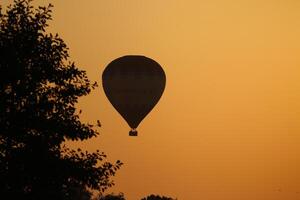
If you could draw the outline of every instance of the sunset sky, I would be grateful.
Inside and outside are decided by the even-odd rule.
[[[47,31],[59,34],[69,47],[71,58],[79,68],[86,70],[90,79],[99,83],[99,87],[88,96],[81,98],[78,107],[83,110],[81,117],[83,121],[93,123],[98,119],[103,123],[98,137],[82,143],[68,143],[73,147],[79,147],[92,151],[99,149],[107,153],[109,161],[121,160],[124,164],[114,178],[116,185],[107,192],[123,192],[128,200],[138,200],[152,193],[164,195],[185,200],[300,200],[300,0],[85,0],[35,0],[33,5],[42,5],[53,4],[53,18]],[[164,68],[167,78],[166,89],[160,101],[138,128],[139,137],[128,137],[129,127],[107,100],[101,85],[101,75],[107,64],[118,57],[130,54],[147,56],[157,61]],[[3,6],[13,1],[4,0]]]

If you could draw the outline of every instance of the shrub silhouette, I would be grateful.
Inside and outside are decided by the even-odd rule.
[[[161,196],[152,194],[146,197],[141,199],[142,200],[177,200],[169,197]]]
[[[28,199],[32,200],[39,199],[74,199],[79,190],[85,191],[88,196],[90,190],[103,191],[113,185],[111,178],[122,164],[119,160],[114,164],[104,161],[106,156],[100,151],[91,153],[80,150],[71,150],[63,145],[66,140],[87,140],[99,134],[93,125],[81,123],[75,107],[79,97],[87,95],[98,85],[89,81],[85,71],[78,69],[75,64],[69,61],[68,48],[59,36],[46,33],[47,22],[51,19],[51,13],[52,5],[35,8],[30,5],[31,0],[15,0],[13,4],[7,8],[5,12],[0,9],[0,134],[0,199]]]
[[[102,196],[97,197],[95,200],[126,200],[123,193],[116,194],[112,193],[113,194],[109,194]]]

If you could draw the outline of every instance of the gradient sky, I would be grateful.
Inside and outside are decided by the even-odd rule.
[[[49,31],[60,35],[70,48],[71,59],[81,68],[86,70],[91,80],[98,81],[99,87],[90,95],[80,100],[79,107],[83,109],[82,120],[88,122],[95,122],[98,118],[103,125],[100,137],[81,143],[70,143],[71,146],[91,150],[101,149],[106,153],[110,161],[120,160],[125,163],[114,179],[116,184],[109,192],[123,192],[128,200],[135,200],[152,193],[162,194],[184,200],[300,200],[300,31],[300,0],[138,0],[50,0],[36,0],[33,4],[46,5],[49,1],[55,6]],[[101,75],[106,65],[114,59],[127,54],[138,54],[148,56],[161,64],[167,74],[167,86],[159,103],[140,125],[138,137],[128,137],[129,127],[110,104],[104,94],[101,83]],[[12,1],[4,0],[4,4]]]

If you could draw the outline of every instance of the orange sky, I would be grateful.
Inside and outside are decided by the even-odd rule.
[[[135,200],[152,193],[162,194],[184,200],[300,200],[300,28],[300,0],[121,0],[90,0],[84,1],[36,0],[35,4],[44,5],[48,2],[54,4],[53,20],[49,29],[53,33],[58,32],[70,48],[71,59],[80,67],[86,70],[91,79],[99,82],[100,86],[90,95],[81,99],[79,106],[83,109],[82,120],[94,123],[99,118],[103,126],[100,137],[80,144],[70,144],[92,150],[100,148],[106,153],[111,161],[119,159],[125,163],[114,179],[116,184],[109,192],[123,192],[128,200]],[[167,74],[167,86],[159,103],[140,125],[138,137],[128,137],[129,127],[107,100],[101,86],[101,74],[107,64],[116,58],[127,54],[140,54],[150,57],[161,64]]]

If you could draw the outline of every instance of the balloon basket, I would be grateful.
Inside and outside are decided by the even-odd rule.
[[[135,130],[130,130],[129,132],[129,136],[137,136],[138,134],[139,133]]]

